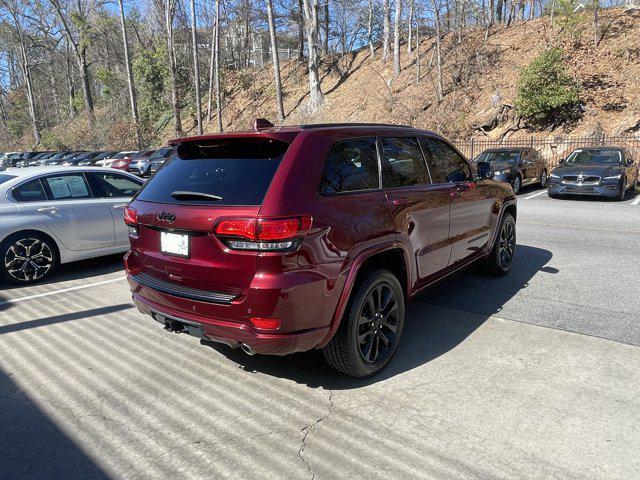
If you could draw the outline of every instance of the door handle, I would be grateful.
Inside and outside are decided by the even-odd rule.
[[[127,204],[117,204],[112,206],[114,207],[113,208],[118,210],[122,210],[126,208],[129,205]]]
[[[37,211],[41,213],[57,213],[58,209],[57,207],[42,207],[37,209]]]
[[[449,195],[453,198],[457,198],[462,196],[465,191],[468,191],[474,188],[475,188],[475,184],[470,182],[465,182],[467,183],[462,183],[455,186],[449,193]]]

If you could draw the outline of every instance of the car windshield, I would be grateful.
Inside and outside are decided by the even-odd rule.
[[[600,149],[598,150],[576,150],[567,158],[566,163],[575,164],[598,164],[602,163],[613,164],[617,164],[622,163],[622,153],[620,150],[612,149]]]
[[[10,180],[17,177],[15,177],[15,176],[3,174],[0,174],[0,184],[1,184]]]
[[[484,152],[477,157],[474,161],[476,163],[480,162],[497,163],[518,162],[520,157],[520,151],[490,151]]]

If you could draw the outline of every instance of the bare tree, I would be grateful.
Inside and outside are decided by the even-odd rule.
[[[274,76],[276,95],[276,100],[280,121],[284,121],[285,115],[283,105],[281,82],[280,68],[275,27],[273,11],[272,0],[266,0],[267,13],[271,43],[272,60],[274,72]]]
[[[416,83],[420,85],[421,79],[421,62],[420,45],[419,22],[416,22],[415,34],[416,42],[415,54],[416,58]]]
[[[310,107],[313,112],[317,111],[323,102],[323,95],[321,89],[318,64],[318,39],[319,35],[318,4],[318,0],[303,0],[303,9],[308,48],[308,62],[310,98]]]
[[[323,46],[322,50],[325,55],[329,52],[329,46],[330,24],[329,0],[324,0],[324,31]]]
[[[162,0],[162,5],[164,20],[164,27],[167,46],[167,51],[171,83],[171,99],[174,121],[174,131],[177,137],[183,134],[182,128],[180,104],[177,81],[177,62],[175,54],[174,29],[173,25],[175,17],[177,5],[177,0]]]
[[[218,131],[223,133],[222,108],[222,102],[220,74],[220,0],[216,0],[215,25],[215,46],[214,44],[215,51],[214,55],[215,73],[216,104],[217,114]]]
[[[66,35],[70,47],[76,58],[83,88],[84,100],[85,106],[89,115],[89,121],[91,126],[93,126],[94,120],[94,104],[90,85],[89,68],[87,58],[87,48],[89,44],[86,31],[91,4],[87,1],[81,0],[77,0],[75,10],[65,9],[59,0],[49,0],[54,8],[59,21]]]
[[[298,16],[299,14],[298,23],[298,60],[301,61],[304,59],[304,38],[305,34],[304,25],[303,4],[303,0],[298,0]]]
[[[19,45],[20,55],[20,66],[22,73],[27,99],[29,115],[31,122],[35,144],[39,144],[41,140],[40,132],[37,120],[30,61],[26,43],[27,39],[27,35],[23,28],[21,17],[22,5],[18,2],[7,1],[3,0],[0,4],[8,11],[13,20]]]
[[[400,27],[402,11],[402,0],[396,0],[395,18],[394,33],[394,74],[396,77],[400,75],[401,70],[400,47]]]
[[[383,0],[383,61],[387,62],[386,61],[388,57],[390,48],[390,5],[389,0]]]
[[[414,20],[415,0],[410,0],[410,7],[408,25],[407,51],[409,55],[412,53],[413,29]]]
[[[373,0],[369,0],[368,16],[367,29],[367,33],[368,43],[372,59],[375,55],[375,47],[373,43],[373,12],[374,14]]]
[[[139,149],[141,148],[141,144],[139,120],[136,95],[133,75],[130,58],[128,42],[128,37],[126,27],[123,0],[118,0],[123,43],[124,50],[125,64],[127,75],[131,112],[133,122],[135,127],[136,141]]]
[[[202,115],[200,89],[199,60],[198,55],[197,28],[197,22],[195,12],[195,0],[191,0],[190,4],[191,8],[191,26],[192,48],[195,92],[195,98],[198,134],[203,135]]]
[[[432,5],[434,10],[434,14],[436,27],[436,94],[438,102],[441,102],[443,98],[443,90],[442,67],[441,44],[442,31],[441,21],[440,6],[438,0],[432,0]]]

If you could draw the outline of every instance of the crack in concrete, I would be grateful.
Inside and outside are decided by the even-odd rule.
[[[330,394],[328,399],[329,405],[327,414],[317,420],[313,424],[305,426],[302,430],[304,433],[301,446],[298,452],[299,457],[306,465],[311,476],[311,480],[315,479],[316,474],[313,470],[311,465],[309,461],[304,458],[304,452],[307,446],[307,440],[309,435],[314,428],[319,424],[330,416],[332,412],[334,405],[333,398],[334,392],[329,389]]]

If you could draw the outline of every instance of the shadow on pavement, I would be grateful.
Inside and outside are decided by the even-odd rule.
[[[50,325],[58,323],[86,318],[97,317],[103,315],[133,308],[133,304],[120,304],[82,311],[41,318],[24,322],[9,324],[0,326],[0,335],[13,332]]]
[[[552,259],[552,253],[543,249],[518,244],[516,260],[510,273],[504,277],[497,278],[484,275],[478,267],[471,267],[422,292],[408,306],[405,327],[398,349],[393,359],[380,374],[364,379],[354,379],[337,373],[327,366],[321,352],[317,350],[283,357],[257,355],[252,357],[245,354],[239,349],[231,349],[223,345],[205,343],[239,364],[246,370],[286,378],[314,387],[320,386],[332,389],[352,389],[375,383],[416,368],[448,352],[461,343],[491,316],[500,312],[504,304],[529,284],[530,279],[540,271],[553,274],[559,272],[554,268],[545,266]]]
[[[90,278],[124,270],[123,259],[124,254],[118,254],[100,257],[59,265],[57,271],[53,272],[45,281],[39,282],[33,285],[42,285],[53,284],[66,281]],[[2,279],[0,281],[0,290],[6,291],[26,288],[29,285],[14,284]]]
[[[0,370],[0,409],[1,413],[0,442],[0,477],[8,479],[43,479],[80,478],[103,479],[110,478],[83,451],[79,446],[53,423],[28,397],[23,394],[7,373]]]

